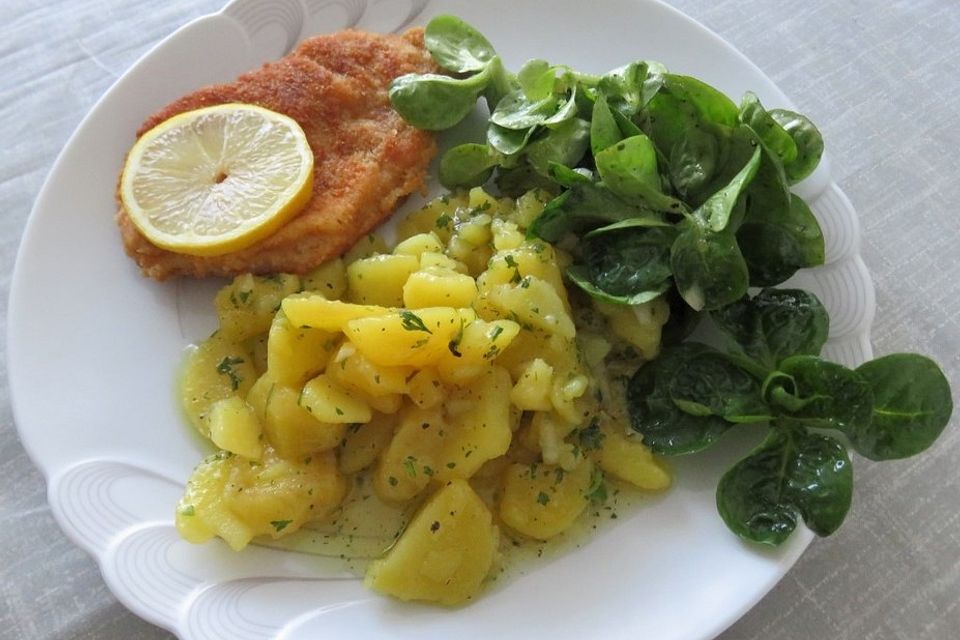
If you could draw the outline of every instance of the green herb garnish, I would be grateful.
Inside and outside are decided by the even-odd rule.
[[[399,311],[402,322],[402,325],[405,330],[412,331],[421,331],[432,335],[432,333],[426,326],[421,318],[414,313],[408,310],[403,310]]]
[[[236,365],[244,363],[244,358],[225,356],[220,362],[215,369],[219,374],[228,376],[230,381],[232,390],[236,391],[243,380],[241,376],[232,368]]]

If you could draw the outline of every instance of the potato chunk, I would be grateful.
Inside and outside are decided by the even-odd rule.
[[[378,316],[387,313],[391,310],[382,306],[352,304],[335,300],[328,300],[324,296],[316,294],[304,294],[285,298],[282,303],[284,313],[292,325],[298,327],[309,327],[326,331],[338,332],[342,331],[348,322],[354,319],[370,316]]]
[[[375,364],[357,350],[355,346],[349,342],[342,345],[325,372],[346,389],[362,392],[366,396],[379,397],[394,394],[401,394],[407,392],[407,380],[415,370],[410,367],[389,367]]]
[[[301,383],[310,375],[320,372],[329,360],[338,342],[337,334],[313,328],[294,326],[281,311],[277,313],[270,328],[267,346],[267,367],[273,379],[284,384],[297,385]]]
[[[235,395],[245,396],[257,378],[251,355],[243,346],[229,340],[218,332],[202,343],[188,355],[180,381],[180,396],[187,417],[191,424],[205,437],[210,436],[209,414],[214,403]]]
[[[364,424],[355,423],[349,426],[344,437],[339,453],[339,466],[341,471],[348,474],[360,471],[373,464],[380,452],[386,448],[393,436],[394,430],[394,419],[390,416],[382,414],[375,414],[371,420]]]
[[[326,374],[321,374],[307,382],[304,386],[298,403],[319,421],[329,423],[365,423],[371,419],[372,413],[369,406],[349,393]]]
[[[476,281],[470,276],[442,267],[431,267],[411,274],[403,287],[403,303],[408,308],[415,309],[439,306],[450,306],[459,308],[468,307],[472,304],[477,295]]]
[[[468,386],[453,391],[446,403],[449,427],[445,433],[444,443],[437,461],[437,477],[442,480],[453,478],[469,478],[487,461],[507,453],[512,437],[510,403],[509,397],[511,385],[509,373],[501,367],[492,366],[482,376]]]
[[[655,458],[650,450],[639,438],[633,439],[627,436],[623,430],[610,425],[601,426],[603,437],[600,446],[594,454],[600,466],[604,471],[641,489],[650,490],[660,490],[668,488],[671,482],[670,474],[659,460]]]
[[[308,460],[296,462],[279,458],[272,450],[267,450],[262,464],[253,464],[247,459],[222,452],[206,459],[193,472],[177,510],[176,525],[181,535],[190,542],[202,542],[216,536],[223,538],[234,550],[242,550],[255,536],[266,535],[277,538],[297,530],[308,520],[323,518],[341,502],[346,492],[346,483],[337,470],[336,459],[332,452],[315,456]]]
[[[452,605],[471,599],[478,593],[493,564],[498,544],[498,533],[487,506],[464,480],[452,480],[434,494],[414,518],[386,557],[373,563],[367,573],[365,583],[369,587],[404,600],[421,600]]]
[[[641,305],[633,306],[616,305],[593,299],[594,306],[608,318],[612,330],[620,337],[635,347],[645,359],[650,360],[656,357],[659,352],[662,328],[669,318],[669,306],[662,296]]]
[[[425,489],[435,475],[440,456],[449,427],[439,407],[427,410],[409,406],[400,412],[398,428],[380,458],[373,477],[373,486],[378,496],[385,501],[396,502],[412,499]]]
[[[408,388],[407,393],[412,401],[419,407],[427,409],[438,405],[444,400],[445,390],[435,370],[431,368],[426,368],[420,370],[408,380],[407,385]]]
[[[496,307],[502,316],[514,317],[521,323],[571,340],[575,335],[575,327],[567,311],[563,300],[549,283],[533,276],[526,276],[519,285],[507,284],[493,285],[485,295],[486,301]]]
[[[437,362],[448,350],[449,344],[461,330],[463,318],[456,308],[436,307],[413,311],[401,310],[380,315],[353,319],[346,324],[345,334],[361,353],[374,363],[389,366],[409,365],[422,367]]]
[[[443,252],[443,245],[436,233],[432,232],[415,234],[399,242],[393,250],[393,254],[404,255],[411,255],[419,258],[425,252],[434,253]]]
[[[348,297],[351,302],[363,304],[371,304],[390,307],[403,305],[403,286],[410,274],[420,267],[417,256],[400,254],[396,255],[384,254],[358,260],[348,265],[346,269],[348,282]]]
[[[301,278],[303,290],[318,293],[331,300],[340,298],[346,290],[347,285],[346,272],[342,259],[338,258],[321,265]]]
[[[220,448],[253,460],[261,459],[263,449],[261,443],[262,429],[253,408],[238,396],[232,396],[226,399],[217,401],[211,408],[210,419],[211,441]]]
[[[315,453],[331,449],[339,445],[346,429],[346,423],[328,423],[320,420],[298,404],[300,393],[291,387],[275,383],[268,387],[263,383],[266,389],[264,431],[269,441],[281,456],[291,459],[303,459]]]
[[[515,406],[523,410],[548,411],[552,409],[551,396],[553,373],[553,368],[547,362],[540,358],[535,358],[525,366],[521,375],[511,392],[511,400]]]
[[[445,382],[466,386],[490,369],[491,364],[510,344],[520,331],[520,326],[514,321],[501,319],[488,322],[481,319],[477,319],[464,325],[461,331],[448,346],[447,352],[440,355],[437,363],[438,373]]]
[[[593,465],[589,460],[584,460],[570,472],[558,466],[539,464],[530,465],[520,464],[511,465],[505,474],[499,512],[504,523],[521,534],[541,540],[552,538],[570,527],[585,508],[588,502],[587,493],[591,485]]]
[[[220,332],[227,338],[238,341],[246,339],[268,331],[276,311],[285,297],[300,290],[301,283],[298,276],[289,274],[279,274],[271,276],[257,276],[247,274],[235,277],[231,284],[220,290],[216,295],[215,304],[219,320]]]

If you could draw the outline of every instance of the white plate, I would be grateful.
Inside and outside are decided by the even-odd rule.
[[[157,283],[143,278],[123,252],[114,221],[114,189],[121,160],[143,118],[167,102],[204,84],[227,80],[289,50],[301,37],[351,26],[389,32],[444,12],[460,15],[490,37],[511,69],[535,56],[598,73],[638,58],[659,59],[675,72],[699,76],[735,97],[751,88],[771,107],[792,104],[759,70],[723,40],[680,13],[653,0],[604,0],[602,12],[587,2],[424,0],[364,2],[360,0],[236,0],[221,12],[190,23],[157,46],[115,84],[82,123],[59,158],[32,211],[18,259],[11,292],[8,342],[10,383],[21,440],[48,480],[52,512],[68,536],[97,559],[110,590],[135,613],[186,638],[410,637],[419,639],[460,637],[572,637],[698,639],[714,637],[746,611],[784,575],[812,539],[804,529],[776,552],[744,545],[724,527],[714,508],[714,488],[718,475],[739,451],[732,445],[676,463],[676,486],[665,496],[603,531],[585,546],[494,589],[469,607],[453,610],[401,604],[370,593],[317,558],[256,547],[237,555],[216,543],[196,546],[180,541],[171,523],[174,505],[202,450],[183,425],[174,400],[175,373],[184,347],[213,328],[212,295],[218,283]],[[798,276],[796,281],[820,294],[833,318],[826,356],[852,366],[870,357],[869,328],[874,308],[872,284],[858,255],[858,222],[848,200],[830,179],[827,161],[800,187],[822,223],[827,240],[827,266]]]

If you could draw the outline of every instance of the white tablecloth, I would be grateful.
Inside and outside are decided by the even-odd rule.
[[[916,350],[936,356],[956,389],[960,389],[960,131],[960,3],[954,0],[808,0],[801,2],[754,0],[673,0],[674,5],[719,33],[761,67],[821,127],[832,158],[834,177],[854,202],[863,223],[863,256],[875,279],[879,312],[872,332],[876,354]],[[960,635],[960,489],[960,436],[956,418],[935,448],[919,458],[880,465],[857,458],[854,506],[845,526],[830,539],[815,541],[784,581],[722,636],[723,640],[831,639],[836,640],[942,640]],[[94,102],[136,59],[177,26],[220,7],[222,0],[5,0],[0,3],[0,317],[5,335],[7,294],[16,251],[31,205],[60,148]],[[170,635],[130,614],[108,592],[93,561],[64,537],[50,516],[43,479],[24,454],[13,424],[4,365],[0,377],[0,638],[164,638]],[[63,381],[51,381],[51,398]]]

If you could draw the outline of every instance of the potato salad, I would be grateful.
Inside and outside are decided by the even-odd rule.
[[[526,228],[541,212],[549,196],[533,190],[515,199],[494,197],[476,188],[439,198],[401,221],[391,250],[381,238],[367,237],[345,256],[307,275],[239,276],[215,296],[220,329],[189,354],[181,381],[182,401],[190,423],[219,450],[198,465],[178,506],[176,524],[182,536],[193,543],[220,537],[235,550],[338,522],[351,521],[351,531],[375,531],[385,541],[366,570],[367,586],[398,598],[453,605],[476,597],[499,560],[501,545],[548,540],[570,529],[592,502],[603,502],[608,478],[650,491],[667,488],[670,474],[631,431],[624,403],[624,382],[640,364],[656,356],[669,309],[661,298],[635,307],[611,305],[566,289],[561,272],[571,259],[561,248],[526,236]]]

